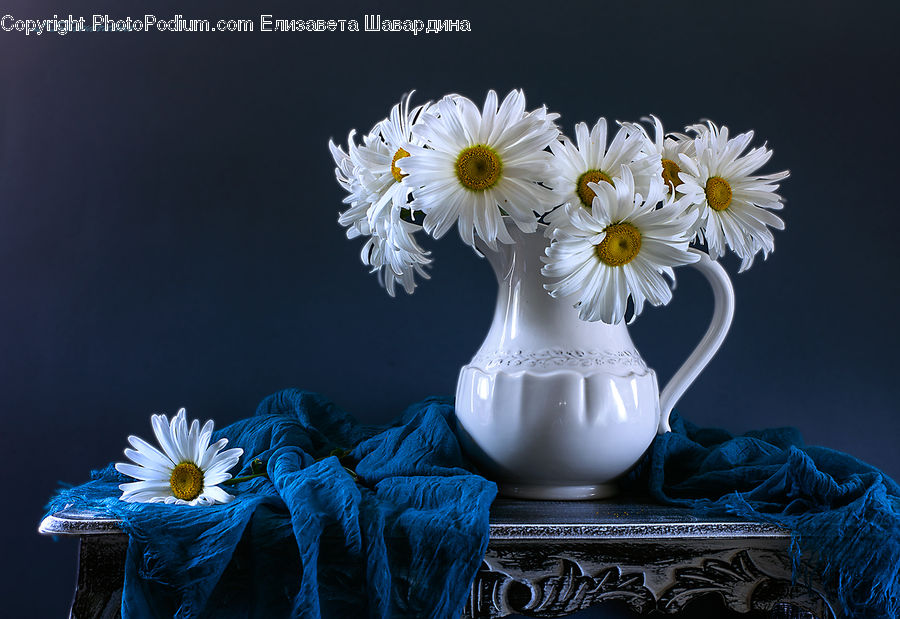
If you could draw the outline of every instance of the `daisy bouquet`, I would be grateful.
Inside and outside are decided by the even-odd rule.
[[[464,96],[450,94],[435,102],[412,106],[408,94],[358,142],[352,130],[346,149],[329,142],[338,181],[347,193],[339,220],[350,238],[365,237],[361,258],[392,297],[397,285],[412,294],[419,279],[427,279],[432,255],[421,246],[417,236],[442,237],[455,225],[464,244],[496,249],[498,243],[513,243],[509,225],[531,233],[541,228],[550,240],[543,259],[544,287],[552,297],[571,299],[580,319],[614,324],[623,320],[630,306],[633,320],[647,302],[658,307],[671,301],[675,267],[699,260],[698,248],[718,259],[729,249],[741,258],[741,271],[748,269],[760,251],[765,258],[774,248],[772,229],[783,229],[784,223],[773,211],[783,208],[783,200],[776,192],[788,172],[757,174],[773,153],[764,145],[749,149],[753,131],[731,137],[727,128],[710,122],[688,126],[684,132],[665,133],[661,121],[652,115],[641,123],[597,121],[590,129],[586,123],[576,123],[574,141],[560,132],[557,115],[542,107],[528,112],[523,91],[514,90],[501,100],[490,90],[482,108]]]

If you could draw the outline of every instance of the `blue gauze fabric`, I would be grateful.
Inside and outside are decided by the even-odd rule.
[[[60,492],[47,507],[50,513],[68,507],[101,510],[121,519],[129,536],[122,613],[125,618],[143,617],[459,617],[487,546],[490,505],[496,494],[495,484],[468,471],[453,430],[452,399],[431,398],[410,407],[397,422],[388,426],[363,426],[321,395],[289,389],[266,398],[254,416],[218,431],[213,441],[226,436],[230,446],[244,449],[240,475],[248,474],[254,457],[266,462],[268,478],[258,478],[226,488],[236,498],[228,504],[203,507],[119,502],[118,483],[132,480],[109,467],[94,473],[92,482]],[[349,457],[360,480],[358,484],[330,452],[337,448],[353,448]]]
[[[126,504],[118,500],[117,483],[129,480],[110,467],[94,474],[94,481],[60,492],[48,506],[50,514],[67,506],[105,510],[122,519],[130,536],[123,601],[124,617],[281,616],[312,617],[457,617],[488,542],[488,508],[497,491],[494,484],[468,472],[453,431],[451,400],[433,398],[410,407],[396,423],[386,427],[362,426],[321,396],[289,389],[263,400],[255,417],[234,424],[218,433],[245,450],[242,475],[254,456],[267,462],[270,480],[257,479],[229,489],[237,498],[225,506],[188,508],[153,504]],[[699,513],[727,513],[778,524],[792,530],[795,566],[801,585],[813,569],[846,615],[853,617],[897,617],[900,606],[900,490],[893,480],[858,459],[826,448],[805,446],[797,430],[789,428],[754,431],[738,437],[722,430],[698,428],[673,413],[673,432],[657,437],[643,459],[625,481],[626,488],[662,503],[690,508]],[[350,446],[362,484],[356,484],[334,457],[317,460],[336,447]]]
[[[656,502],[690,508],[702,513],[728,513],[777,524],[792,530],[795,576],[800,585],[816,571],[830,595],[841,607],[835,610],[853,618],[896,618],[900,612],[900,486],[878,469],[844,453],[821,447],[806,446],[795,428],[768,429],[735,436],[723,430],[698,427],[674,414],[672,418],[672,432],[657,437],[646,455],[625,484],[636,491],[648,491]]]

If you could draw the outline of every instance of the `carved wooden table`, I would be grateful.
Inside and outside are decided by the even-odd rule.
[[[641,614],[652,612],[677,613],[693,601],[710,594],[719,596],[726,607],[738,612],[763,611],[774,617],[830,619],[841,616],[818,583],[791,583],[790,533],[773,525],[726,518],[697,516],[688,510],[622,501],[556,502],[498,500],[492,505],[489,547],[473,583],[463,616],[475,619],[520,614],[541,617],[562,616],[608,600],[619,600]],[[80,540],[79,566],[72,618],[119,617],[127,539],[116,520],[91,512],[63,511],[45,518],[38,529],[43,534],[77,536]]]

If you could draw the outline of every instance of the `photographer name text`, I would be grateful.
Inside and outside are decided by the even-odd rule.
[[[449,32],[471,32],[471,24],[467,19],[396,19],[384,18],[379,14],[365,15],[362,20],[350,19],[313,19],[279,18],[269,14],[259,15],[257,19],[189,19],[180,14],[163,18],[150,14],[139,17],[114,17],[96,14],[89,17],[72,15],[42,19],[24,19],[8,14],[0,18],[0,31],[21,33],[27,36],[39,36],[49,33],[61,35],[84,32],[116,33],[135,32],[175,32],[182,33],[243,32],[382,32],[408,33],[415,36],[421,33],[430,34]]]

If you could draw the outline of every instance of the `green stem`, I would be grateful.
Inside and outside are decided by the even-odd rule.
[[[220,485],[227,486],[233,485],[256,478],[268,476],[266,472],[262,472],[258,473],[235,478],[221,482]]]
[[[251,469],[254,473],[221,482],[220,485],[225,486],[229,486],[261,477],[269,477],[261,460],[257,458],[251,462]],[[339,449],[335,449],[328,455],[337,457],[343,468],[351,477],[354,481],[358,482],[359,478],[355,471],[351,468],[344,465],[340,460],[350,454],[349,450]],[[325,458],[323,457],[316,460],[317,462]]]

